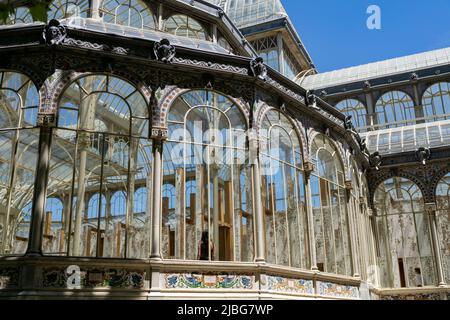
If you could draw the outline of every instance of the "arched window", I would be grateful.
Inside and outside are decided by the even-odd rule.
[[[6,19],[6,21],[4,21],[0,20],[0,25],[4,24],[5,25],[12,25],[22,23],[32,23],[33,21],[32,17],[30,13],[29,8],[25,7],[19,7],[14,10],[14,12],[9,15]]]
[[[76,79],[63,92],[59,102],[57,127],[52,141],[51,166],[49,177],[49,191],[62,193],[78,200],[73,203],[70,239],[69,255],[81,256],[142,258],[149,255],[149,249],[147,237],[150,226],[145,223],[148,219],[147,201],[139,203],[134,198],[136,189],[148,185],[148,177],[151,170],[151,142],[148,138],[148,108],[146,100],[136,86],[125,80],[108,74],[92,74]],[[135,215],[136,209],[141,213]],[[137,208],[129,207],[136,204]]]
[[[396,177],[387,180],[377,188],[374,199],[375,203],[378,237],[380,277],[382,287],[422,287],[436,284],[435,273],[435,263],[433,258],[428,216],[424,211],[424,203],[422,194],[418,186],[411,181],[404,178]]]
[[[100,194],[96,194],[91,197],[89,201],[88,206],[87,218],[90,222],[95,223],[100,214],[102,218],[106,216],[106,207],[107,201],[105,196],[103,194],[100,198]]]
[[[167,207],[169,210],[173,210],[175,207],[175,200],[176,202],[175,195],[175,186],[171,184],[164,184],[163,189],[162,187],[163,198],[163,202],[167,202]]]
[[[286,116],[275,109],[271,109],[265,115],[262,123],[261,134],[266,143],[261,153],[262,183],[262,193],[265,215],[266,259],[270,263],[301,268],[310,268],[307,235],[307,223],[304,187],[304,177],[300,142],[293,124]]]
[[[432,121],[439,120],[445,120],[450,118],[450,82],[439,82],[429,87],[425,92],[422,99],[422,103],[424,112],[424,117]]]
[[[156,29],[156,20],[153,13],[143,0],[104,0],[101,6],[100,12],[103,14],[103,21],[105,22],[142,29],[152,30]]]
[[[169,140],[164,149],[164,174],[163,203],[163,220],[162,233],[163,253],[166,258],[197,260],[233,261],[253,261],[253,217],[250,204],[243,210],[242,199],[237,191],[243,188],[247,194],[247,204],[250,192],[250,180],[239,178],[241,173],[249,171],[246,161],[247,152],[245,143],[246,129],[246,119],[237,105],[229,98],[217,92],[208,90],[194,90],[180,95],[172,105],[168,116]],[[173,200],[173,206],[169,204]]]
[[[2,175],[0,179],[0,219],[4,229],[0,243],[0,255],[7,254],[21,254],[25,252],[28,240],[29,222],[29,215],[32,209],[27,207],[32,200],[39,143],[39,129],[35,128],[39,101],[38,92],[31,79],[22,73],[0,70],[0,171]]]
[[[352,116],[352,121],[353,125],[357,128],[363,128],[367,126],[367,112],[366,108],[363,103],[358,100],[354,99],[347,99],[340,102],[335,107],[347,116]]]
[[[48,15],[48,20],[55,19],[60,20],[78,17],[87,18],[90,7],[90,0],[54,0],[50,3]]]
[[[146,214],[147,210],[148,195],[148,191],[146,187],[141,187],[135,191],[134,200],[134,213],[137,214]]]
[[[377,101],[376,106],[376,112],[379,125],[384,125],[389,128],[402,126],[414,123],[415,117],[414,103],[409,95],[401,91],[391,91],[386,93]]]
[[[57,198],[51,197],[53,198],[48,198],[46,204],[46,211],[47,213],[51,213],[51,217],[50,221],[57,221],[61,222],[63,219],[63,211],[64,207],[62,201],[58,198]]]
[[[324,135],[317,135],[313,141],[311,152],[315,168],[311,178],[311,182],[312,204],[313,210],[317,260],[319,270],[326,272],[352,276],[352,272],[351,255],[349,232],[349,225],[346,207],[346,191],[344,183],[344,177],[342,161],[338,151],[329,138]]]
[[[112,196],[110,200],[111,212],[111,216],[114,217],[122,217],[126,216],[127,210],[127,204],[126,193],[123,191],[116,191]]]
[[[166,20],[165,27],[165,31],[174,35],[186,37],[194,39],[204,40],[208,40],[207,32],[201,24],[196,20],[186,15],[178,14],[171,16]]]
[[[443,268],[446,272],[445,276],[446,278],[446,282],[450,284],[450,229],[449,231],[450,225],[450,172],[439,182],[436,193],[437,207],[437,221],[439,242],[441,253],[442,260],[443,264]]]

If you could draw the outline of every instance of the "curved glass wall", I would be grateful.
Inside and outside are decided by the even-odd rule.
[[[9,71],[0,71],[0,221],[2,237],[0,239],[0,254],[24,254],[27,247],[31,214],[31,203],[33,195],[35,173],[37,160],[39,137],[39,129],[35,129],[39,99],[38,92],[32,81],[25,75],[17,72]]]
[[[435,266],[432,250],[432,246],[430,232],[429,217],[424,211],[423,196],[418,186],[411,181],[403,178],[396,177],[387,180],[378,187],[375,194],[376,221],[377,225],[379,254],[378,259],[380,270],[381,287],[419,287],[436,285]]]
[[[151,143],[148,138],[148,109],[147,104],[141,93],[130,83],[122,79],[105,74],[80,77],[66,88],[60,99],[57,128],[53,132],[48,190],[48,199],[61,199],[63,207],[51,208],[52,214],[47,214],[46,219],[47,232],[44,247],[44,254],[98,257],[136,258],[148,258],[150,248],[149,239],[150,221],[150,214],[147,209],[147,196],[150,183],[149,179],[151,171]],[[55,209],[61,212],[61,218],[55,219]],[[143,201],[135,207],[135,198]]]
[[[450,82],[439,82],[429,87],[425,92],[422,99],[422,103],[424,112],[424,117],[433,121],[438,120],[446,120],[450,119]]]
[[[351,261],[350,236],[348,217],[346,207],[346,191],[342,161],[336,148],[328,137],[324,135],[318,135],[312,143],[311,153],[313,161],[315,165],[315,170],[311,177],[311,183],[312,202],[314,221],[313,220],[316,242],[317,265],[320,271],[351,276],[353,271]]]
[[[446,279],[446,283],[450,283],[450,173],[448,173],[440,182],[437,188],[436,194],[437,208],[437,223],[439,242],[440,252],[443,263],[444,272],[446,271],[445,277]]]
[[[415,114],[414,103],[409,95],[401,91],[391,91],[386,93],[377,101],[376,106],[376,110],[378,125],[384,125],[382,126],[390,128],[407,125],[414,124],[416,116]]]
[[[211,261],[253,261],[254,253],[254,225],[251,185],[251,172],[248,164],[246,144],[246,119],[237,105],[229,98],[217,92],[208,90],[198,90],[187,92],[178,97],[172,105],[168,116],[169,140],[164,146],[163,198],[162,205],[162,250],[164,259],[204,260]]]
[[[310,268],[308,244],[306,205],[302,155],[300,142],[295,129],[290,120],[284,114],[272,108],[264,115],[260,135],[264,142],[261,150],[262,192],[265,228],[266,261],[270,263],[306,269]]]

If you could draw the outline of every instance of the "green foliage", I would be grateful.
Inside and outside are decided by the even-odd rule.
[[[33,19],[33,21],[38,21],[47,22],[48,15],[47,13],[49,9],[49,5],[46,1],[42,0],[37,0],[33,1],[29,9],[31,15]]]
[[[6,24],[7,20],[10,15],[10,14],[14,13],[14,6],[12,5],[9,2],[5,4],[0,4],[0,23]]]

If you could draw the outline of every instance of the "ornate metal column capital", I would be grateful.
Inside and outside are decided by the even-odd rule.
[[[303,166],[306,178],[310,179],[309,178],[310,176],[315,169],[315,164],[309,161],[305,161],[307,162],[304,162],[304,166]]]
[[[151,134],[150,138],[153,140],[160,141],[166,141],[168,138],[168,129],[164,127],[152,127],[151,130]]]
[[[258,134],[256,129],[252,128],[253,129],[248,130],[248,139],[249,157],[250,163],[253,164],[257,163],[257,161],[259,154],[260,148],[259,143]]]
[[[424,208],[425,213],[430,214],[428,215],[433,215],[437,210],[437,204],[435,203],[425,203]]]
[[[353,190],[354,186],[353,188],[353,182],[350,180],[346,180],[345,183],[345,187],[347,191],[349,191]]]
[[[56,126],[56,114],[53,112],[39,112],[37,116],[37,126],[42,127],[52,128]]]
[[[52,103],[50,97],[45,97],[41,103],[38,110],[37,121],[37,126],[42,127],[55,127],[56,125],[56,119],[57,111],[55,106],[52,106]]]

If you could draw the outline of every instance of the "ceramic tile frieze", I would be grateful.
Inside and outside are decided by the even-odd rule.
[[[273,291],[290,293],[309,294],[314,294],[314,287],[313,280],[297,279],[286,278],[277,276],[272,276],[268,275],[270,276],[265,276],[265,285],[262,286],[268,290]]]
[[[358,287],[354,286],[337,284],[335,283],[318,281],[318,294],[322,296],[336,297],[343,298],[351,298],[356,299],[360,297]]]
[[[247,275],[224,275],[214,274],[210,275],[204,274],[176,273],[166,273],[161,275],[161,283],[163,288],[170,289],[227,289],[250,290],[254,289],[255,285],[255,277]]]
[[[80,269],[80,288],[109,288],[132,289],[139,289],[144,288],[145,272],[141,270],[111,269]],[[69,275],[66,271],[66,269],[43,269],[43,288],[65,288],[69,287],[69,283],[76,283],[74,282],[70,282]]]

